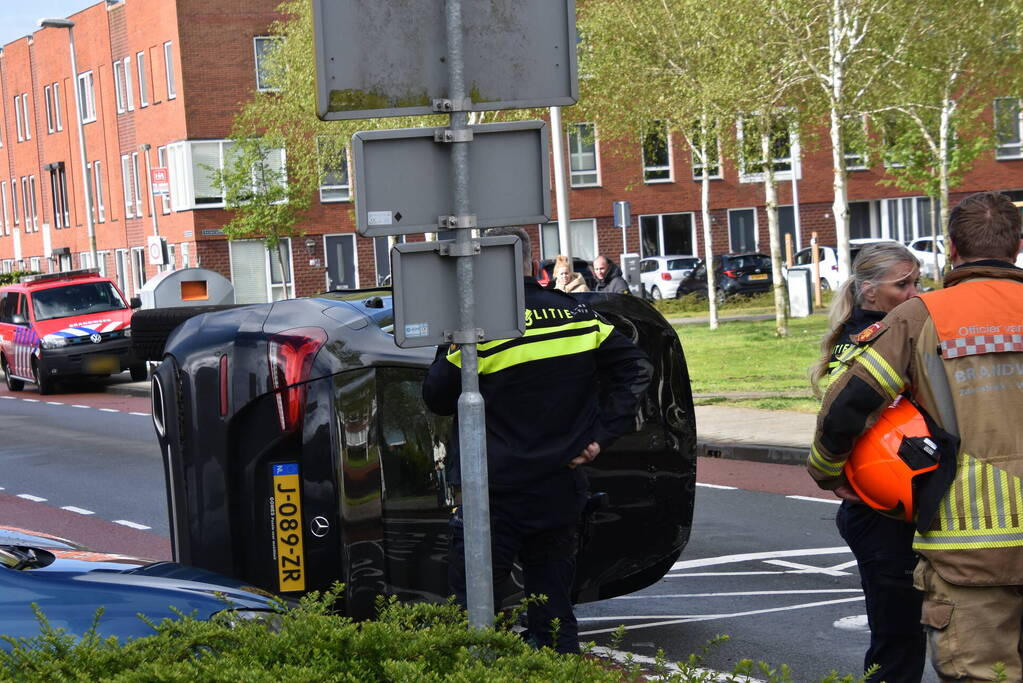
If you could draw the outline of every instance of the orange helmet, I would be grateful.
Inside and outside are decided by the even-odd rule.
[[[844,466],[845,476],[858,496],[870,507],[890,517],[912,522],[915,514],[914,478],[938,468],[938,443],[933,439],[923,415],[912,402],[900,397],[882,412],[877,423],[861,436]]]

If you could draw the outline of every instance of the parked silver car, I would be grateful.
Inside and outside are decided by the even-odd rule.
[[[698,257],[690,255],[668,255],[648,257],[640,261],[640,277],[645,290],[653,299],[675,298],[679,281],[688,276],[699,261]]]

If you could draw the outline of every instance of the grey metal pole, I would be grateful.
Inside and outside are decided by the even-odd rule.
[[[158,221],[157,214],[155,208],[155,200],[152,181],[150,156],[149,152],[152,146],[148,143],[144,143],[139,146],[139,150],[144,154],[145,160],[146,185],[149,189],[148,196],[148,203],[152,221],[153,233],[154,236],[159,236]],[[166,265],[160,265],[158,270],[162,272],[166,267]]]
[[[550,107],[551,125],[551,137],[553,152],[555,190],[558,216],[559,238],[559,252],[569,258],[569,269],[574,271],[571,248],[571,226],[570,209],[566,184],[563,132],[560,107]]]
[[[72,74],[72,85],[74,89],[77,118],[77,132],[80,151],[80,160],[83,177],[83,184],[85,192],[85,208],[91,263],[93,267],[98,268],[97,248],[92,205],[92,188],[91,177],[87,165],[87,155],[85,144],[81,97],[78,85],[78,73],[76,59],[76,53],[73,29],[73,22],[68,28],[69,35],[70,55]]]
[[[477,345],[472,342],[461,344],[461,372],[462,392],[458,401],[459,436],[462,483],[467,607],[470,627],[485,628],[493,626],[494,610],[488,480],[486,453],[484,401],[479,391]],[[468,129],[467,113],[457,105],[450,115],[450,127],[456,140],[451,145],[453,175],[454,213],[458,218],[470,215],[468,142],[458,140],[458,132]],[[461,0],[446,0],[446,29],[449,84],[449,98],[460,105],[465,100],[464,69]],[[476,330],[474,311],[474,257],[470,255],[456,256],[460,326],[463,334]],[[456,245],[462,255],[468,253],[472,238],[470,228],[458,228],[456,232]]]

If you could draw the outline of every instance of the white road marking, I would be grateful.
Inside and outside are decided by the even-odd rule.
[[[48,499],[41,497],[36,496],[29,494],[17,494],[17,497],[28,500],[34,502],[44,502]]]
[[[824,503],[839,505],[842,501],[839,499],[827,499],[814,497],[795,495],[788,495],[786,498],[811,502]]]
[[[72,404],[72,407],[77,408],[89,408],[91,407],[87,405],[77,404]]]
[[[862,596],[815,602],[779,607],[730,613],[695,615],[661,615],[645,617],[621,616],[580,618],[579,621],[610,621],[619,623],[625,620],[640,618],[656,619],[659,621],[631,626],[625,626],[625,630],[636,630],[646,628],[666,626],[701,621],[728,619],[765,614],[854,602],[864,600]],[[615,632],[616,627],[586,631],[580,631],[579,636],[592,635]]]
[[[801,557],[850,553],[852,551],[846,546],[836,546],[838,547],[815,548],[771,551],[728,555],[676,562],[670,570],[675,571],[683,569],[703,567],[749,561],[774,559],[788,557]]]
[[[855,564],[855,561],[838,565],[834,567],[820,567],[782,560],[766,560],[765,563],[795,569],[794,573],[807,574],[823,574],[831,576],[849,576],[850,572],[841,571],[838,567],[845,568]]]
[[[127,527],[140,530],[147,530],[151,528],[151,527],[133,522],[125,520],[115,520],[115,523],[120,524]]]
[[[16,400],[16,397],[7,395],[2,395],[4,396],[0,396],[0,399],[11,400]]]
[[[130,412],[127,414],[131,415],[140,416],[144,416],[148,417],[152,415],[150,413],[142,412]]]
[[[83,515],[91,515],[95,513],[93,511],[73,506],[63,506],[61,509]]]
[[[606,657],[622,664],[632,662],[649,668],[657,664],[657,660],[651,657],[634,653],[630,653],[599,646],[591,649],[590,653],[599,656]],[[737,683],[765,683],[759,679],[746,677],[742,678],[714,670],[698,668],[687,671],[698,676],[698,680],[717,681],[733,681]],[[683,672],[675,663],[664,662],[665,673],[672,674],[678,674]]]
[[[100,408],[99,411],[104,412],[117,413],[121,412],[120,410],[116,409],[104,408]]]
[[[698,487],[702,487],[714,489],[725,490],[737,490],[737,487],[704,483],[697,482],[696,485]]]
[[[29,402],[38,403],[41,401],[38,399],[23,398],[22,400],[25,402]]]
[[[64,402],[50,401],[45,402],[49,405],[64,405]]]
[[[705,593],[630,595],[618,596],[612,599],[619,600],[661,599],[666,598],[678,599],[704,597],[764,596],[789,595],[835,594],[844,593],[862,593],[860,589],[820,589],[818,590],[785,590],[763,591],[748,591]]]
[[[869,627],[867,619],[867,615],[855,615],[842,618],[833,622],[833,627],[841,630],[856,631],[860,631],[864,632],[869,631]]]

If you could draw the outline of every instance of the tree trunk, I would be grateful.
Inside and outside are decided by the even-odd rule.
[[[764,161],[764,176],[765,194],[773,284],[774,301],[776,317],[776,334],[781,337],[787,335],[786,289],[782,271],[782,256],[778,214],[777,187],[771,144],[771,122],[765,121],[765,129],[761,134],[761,144]]]
[[[279,237],[276,241],[274,250],[275,250],[282,277],[283,290],[286,300],[291,298],[288,286],[287,270],[285,269],[285,265],[281,247],[281,240]]]
[[[951,112],[952,103],[946,98],[943,102],[940,120],[939,137],[939,216],[941,234],[945,243],[946,269],[950,268],[947,227],[949,212],[949,174],[948,149],[950,132]],[[935,245],[935,259],[937,262],[937,245]],[[939,281],[943,279],[943,274],[938,277]],[[940,234],[935,229],[935,235]]]
[[[698,153],[703,163],[703,172],[701,182],[701,218],[704,247],[704,262],[706,266],[709,309],[709,328],[713,330],[718,328],[719,322],[715,288],[716,284],[713,266],[713,251],[709,203],[710,185],[709,176],[708,135],[708,129],[706,116],[702,116],[701,121],[700,147]]]
[[[842,121],[840,106],[843,100],[844,82],[844,68],[847,57],[841,50],[841,35],[848,28],[844,22],[842,0],[833,0],[829,30],[829,58],[831,82],[830,103],[830,132],[833,161],[833,211],[836,235],[836,249],[838,260],[840,281],[848,278],[851,272],[849,241],[850,226],[847,190],[844,139],[841,127]]]

